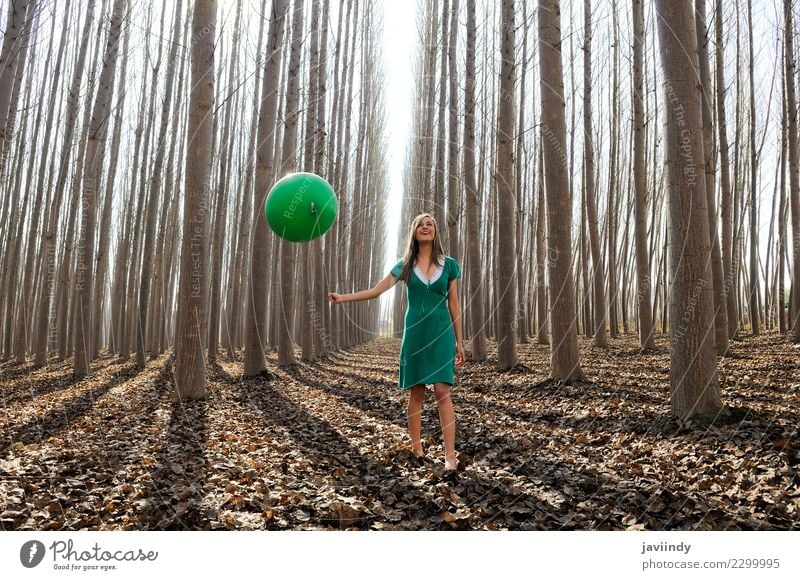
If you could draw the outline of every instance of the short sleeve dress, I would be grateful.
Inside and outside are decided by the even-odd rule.
[[[452,385],[454,381],[456,339],[447,303],[447,293],[450,280],[461,277],[460,266],[456,260],[448,256],[443,256],[430,278],[425,277],[418,265],[415,265],[407,283],[407,308],[404,321],[404,329],[401,347],[399,375],[399,387],[405,389],[422,384],[446,383]],[[392,269],[391,274],[398,279],[404,263],[401,259]]]

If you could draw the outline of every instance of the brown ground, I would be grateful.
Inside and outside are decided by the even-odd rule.
[[[505,529],[520,530],[597,529],[800,529],[798,406],[800,399],[800,350],[774,334],[733,343],[732,356],[720,360],[721,395],[738,420],[726,426],[679,426],[669,418],[667,338],[659,338],[656,354],[638,355],[634,336],[616,340],[607,352],[581,341],[582,365],[590,382],[573,386],[546,382],[548,349],[538,344],[519,345],[520,361],[530,369],[498,374],[494,347],[488,363],[460,366],[453,391],[461,469],[455,476],[443,477],[441,438],[433,393],[429,389],[423,417],[423,436],[429,460],[417,465],[408,452],[404,395],[396,386],[398,339],[378,339],[321,363],[301,364],[292,372],[275,370],[275,380],[240,380],[241,363],[224,363],[212,370],[205,401],[182,404],[171,402],[171,369],[166,356],[150,362],[142,374],[108,357],[96,361],[88,378],[73,380],[69,361],[33,371],[29,366],[0,364],[0,529],[91,530],[128,529]]]

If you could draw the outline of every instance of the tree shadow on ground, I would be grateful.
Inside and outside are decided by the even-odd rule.
[[[141,502],[142,510],[137,514],[139,521],[149,529],[174,530],[196,530],[209,528],[209,515],[203,504],[208,467],[206,457],[207,439],[208,401],[204,398],[196,400],[172,400],[168,425],[151,474],[150,484],[143,494],[145,501]]]
[[[56,434],[86,414],[92,407],[97,399],[105,395],[108,391],[134,377],[139,371],[133,366],[128,366],[119,370],[113,377],[94,388],[86,391],[61,403],[58,408],[53,409],[41,416],[35,417],[24,423],[11,429],[10,432],[6,433],[0,446],[0,453],[4,453],[11,445],[18,443],[26,444],[39,442],[48,437]]]

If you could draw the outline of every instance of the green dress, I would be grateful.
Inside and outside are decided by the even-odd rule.
[[[405,389],[421,384],[446,383],[452,385],[454,381],[456,339],[447,302],[448,287],[450,280],[460,278],[461,274],[459,265],[455,259],[446,256],[439,259],[439,265],[428,280],[416,264],[407,282],[407,308],[405,316],[403,337],[401,346],[399,376],[399,387]],[[398,279],[404,263],[401,259],[392,269],[391,274]]]

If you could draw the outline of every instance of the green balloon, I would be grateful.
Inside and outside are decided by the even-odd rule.
[[[305,172],[299,172],[285,176],[275,183],[268,195],[265,206],[265,215],[270,228],[278,235],[291,242],[308,242],[324,234],[333,224],[337,216],[338,204],[333,188],[326,180],[316,174]]]

